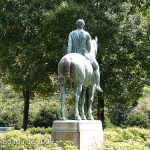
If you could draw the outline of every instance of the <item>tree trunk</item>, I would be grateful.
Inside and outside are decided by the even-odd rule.
[[[86,89],[85,92],[85,99],[87,112],[88,112],[89,104],[89,89]]]
[[[23,125],[22,126],[25,131],[27,128],[28,121],[29,107],[29,94],[30,96],[29,90],[25,88],[24,90],[23,88],[24,105],[24,109],[23,116]]]
[[[101,120],[102,122],[103,130],[104,128],[104,98],[103,94],[100,94],[99,92],[98,97],[98,101],[97,110],[97,114],[98,120]]]

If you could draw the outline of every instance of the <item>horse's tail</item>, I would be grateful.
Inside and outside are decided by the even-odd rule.
[[[70,70],[71,62],[69,58],[65,58],[64,61],[64,68],[65,74],[68,79],[70,79]]]

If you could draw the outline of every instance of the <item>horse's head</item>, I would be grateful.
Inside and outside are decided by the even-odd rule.
[[[93,38],[91,41],[91,49],[90,53],[92,56],[92,57],[96,58],[97,53],[98,45],[97,43],[98,39],[96,36],[94,40]]]

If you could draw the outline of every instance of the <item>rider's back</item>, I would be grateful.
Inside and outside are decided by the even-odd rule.
[[[68,46],[67,52],[70,53],[78,53],[82,55],[84,55],[85,51],[89,51],[90,53],[91,45],[90,40],[91,42],[91,38],[89,34],[89,33],[82,29],[82,30],[77,29],[77,30],[72,31],[69,35]]]

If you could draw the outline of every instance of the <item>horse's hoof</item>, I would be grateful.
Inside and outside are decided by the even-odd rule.
[[[83,120],[87,120],[85,116],[82,116],[81,119]]]
[[[60,117],[59,120],[66,120],[65,117]]]
[[[76,116],[75,119],[76,120],[81,120],[81,117],[80,116]]]
[[[100,86],[97,86],[96,89],[98,92],[103,92],[103,91]]]
[[[88,120],[94,120],[93,116],[88,116]]]

